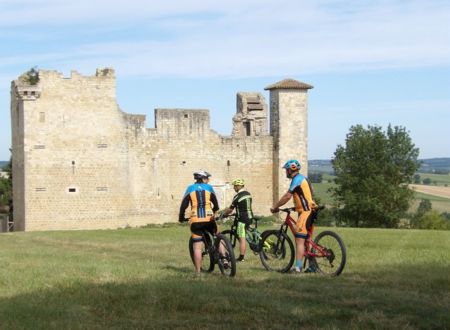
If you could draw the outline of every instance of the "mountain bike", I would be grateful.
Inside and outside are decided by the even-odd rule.
[[[225,276],[234,277],[236,273],[236,262],[233,248],[230,242],[225,235],[218,233],[213,235],[208,230],[202,230],[202,255],[201,270],[204,272],[212,272],[217,264],[221,273]],[[192,262],[195,264],[194,258],[193,241],[192,236],[189,241],[189,250]]]
[[[262,218],[255,216],[253,219],[255,225],[246,226],[246,240],[248,245],[255,255],[260,254],[261,250],[261,234],[258,230],[258,221]],[[234,248],[238,245],[235,243],[239,242],[239,238],[237,234],[237,229],[238,221],[235,214],[231,214],[226,217],[221,218],[225,223],[229,219],[234,219],[230,229],[222,231],[222,234],[226,236],[229,240],[233,248]]]
[[[306,269],[306,263],[309,262],[309,268],[316,272],[331,276],[338,276],[344,269],[346,262],[346,249],[343,241],[338,234],[332,231],[323,231],[313,239],[314,223],[317,218],[318,213],[323,207],[313,210],[309,225],[307,223],[308,236],[305,240],[305,249],[303,265],[303,269]],[[296,231],[296,221],[292,218],[290,214],[295,208],[287,208],[279,209],[279,211],[286,212],[286,217],[280,229],[264,231],[261,235],[262,254],[260,252],[261,262],[267,270],[272,270],[284,273],[290,271],[295,259],[295,250],[294,245],[287,232],[288,227],[294,235]]]

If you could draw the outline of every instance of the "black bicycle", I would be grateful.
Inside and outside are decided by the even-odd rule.
[[[202,230],[202,251],[201,272],[212,272],[217,264],[222,274],[229,277],[234,277],[236,273],[236,262],[233,247],[225,235],[218,233],[214,235],[206,230]],[[192,262],[195,264],[194,258],[193,241],[192,236],[189,241],[189,250]]]

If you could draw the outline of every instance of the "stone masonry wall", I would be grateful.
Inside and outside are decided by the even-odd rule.
[[[24,193],[14,190],[14,217],[19,230],[46,230],[111,228],[177,221],[178,208],[187,185],[193,182],[192,173],[201,167],[212,173],[211,183],[215,188],[222,208],[229,204],[234,193],[229,183],[235,176],[246,179],[248,190],[253,193],[255,214],[267,214],[273,198],[272,183],[274,142],[272,136],[221,136],[210,129],[208,110],[170,109],[156,109],[155,114],[155,129],[145,128],[145,116],[128,114],[121,111],[116,103],[114,71],[110,69],[101,69],[93,76],[85,77],[73,71],[69,79],[54,71],[40,71],[38,87],[28,86],[23,88],[38,91],[29,99],[19,92],[20,82],[14,82],[11,106],[13,141],[13,168],[15,187]]]

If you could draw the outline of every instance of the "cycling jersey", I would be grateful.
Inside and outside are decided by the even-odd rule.
[[[206,183],[194,183],[188,187],[184,195],[180,208],[179,214],[179,218],[181,221],[184,220],[184,213],[189,204],[191,205],[191,210],[189,223],[204,222],[210,221],[213,215],[219,208],[218,202],[214,191],[212,186]]]
[[[229,209],[236,209],[236,214],[238,221],[246,224],[250,225],[253,218],[252,205],[252,198],[251,194],[247,191],[241,189],[234,197]]]
[[[313,200],[312,188],[310,183],[308,179],[304,176],[299,173],[292,180],[290,186],[289,191],[293,196],[294,204],[297,212],[311,211],[315,204]]]
[[[312,216],[311,212],[315,205],[313,198],[312,188],[310,183],[308,179],[304,176],[299,173],[292,179],[289,191],[293,196],[294,203],[296,210],[299,214],[296,224],[297,230],[294,237],[303,238],[307,238],[308,234],[307,232],[308,222],[311,222],[311,218]]]

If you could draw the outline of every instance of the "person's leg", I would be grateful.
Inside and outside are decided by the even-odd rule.
[[[195,272],[199,273],[201,270],[202,249],[202,241],[198,241],[193,243],[194,257],[194,262]]]
[[[295,269],[297,272],[301,272],[302,268],[304,254],[305,248],[304,244],[307,237],[307,230],[306,226],[307,220],[311,212],[301,212],[297,221],[297,232],[295,233],[296,249],[296,254]]]
[[[303,259],[304,253],[304,249],[305,239],[303,238],[297,237],[295,238],[296,244],[296,254],[295,269],[297,272],[301,272],[302,268]]]
[[[237,261],[243,261],[245,256],[246,250],[246,235],[245,224],[241,222],[238,222],[237,231],[237,235],[239,239],[240,249],[240,255],[237,259]]]
[[[197,223],[199,222],[195,223],[190,224],[191,236],[193,242],[194,265],[195,271],[197,273],[201,273],[202,249],[203,240],[202,235],[202,229],[204,225],[203,223]]]

